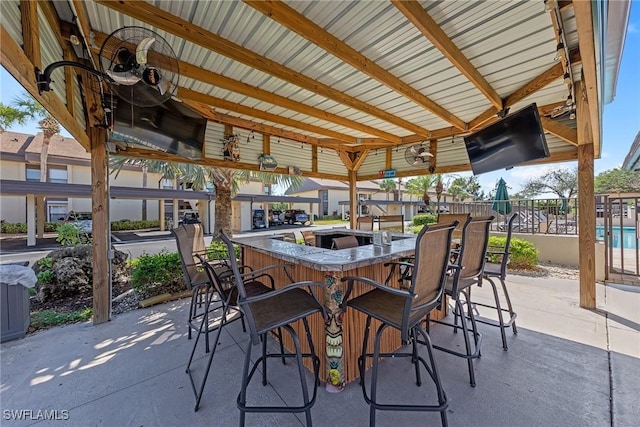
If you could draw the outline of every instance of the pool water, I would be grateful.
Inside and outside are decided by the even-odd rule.
[[[620,227],[614,227],[612,231],[612,244],[614,248],[618,248],[622,247],[626,249],[634,249],[637,247],[638,241],[636,234],[636,229],[633,227],[622,227],[622,234],[620,231]],[[604,226],[596,226],[596,239],[604,241],[605,238],[604,233]]]

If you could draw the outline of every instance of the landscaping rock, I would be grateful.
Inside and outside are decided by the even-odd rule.
[[[79,246],[55,250],[50,253],[48,262],[41,260],[34,264],[33,269],[37,275],[48,270],[53,274],[45,274],[49,280],[40,280],[36,287],[38,298],[43,302],[80,294],[92,290],[92,246]],[[112,262],[112,279],[117,282],[127,275],[128,266],[127,261],[127,254],[114,249],[114,258]]]

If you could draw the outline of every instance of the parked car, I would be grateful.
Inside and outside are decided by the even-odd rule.
[[[189,209],[186,209],[182,214],[179,221],[179,224],[195,224],[200,223],[198,211]]]
[[[284,215],[283,215],[282,211],[278,210],[271,210],[269,214],[269,225],[281,225],[283,222]]]
[[[284,212],[284,222],[288,223],[288,224],[292,225],[297,222],[305,225],[309,221],[309,217],[304,210],[293,209],[289,209]]]
[[[92,212],[79,212],[69,211],[64,220],[65,223],[71,223],[75,225],[83,232],[88,234],[92,234]]]

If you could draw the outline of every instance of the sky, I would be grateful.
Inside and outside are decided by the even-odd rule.
[[[613,101],[604,107],[602,130],[602,149],[601,158],[595,160],[595,174],[620,167],[636,135],[640,130],[640,1],[631,1],[631,11],[615,95]],[[493,190],[501,176],[507,183],[511,194],[518,192],[528,180],[541,176],[552,169],[563,168],[572,168],[578,165],[576,161],[531,167],[518,167],[508,170],[503,170],[477,175],[484,192],[488,193]],[[25,91],[10,74],[0,67],[0,101],[8,105]],[[10,130],[21,133],[34,134],[38,132],[37,122],[33,121],[21,126],[15,126]],[[68,137],[72,136],[63,128],[62,135]],[[470,176],[471,172],[455,174],[461,176]]]

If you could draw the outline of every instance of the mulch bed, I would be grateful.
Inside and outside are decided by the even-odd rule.
[[[30,297],[31,311],[50,310],[63,313],[70,313],[92,307],[92,290],[80,294],[48,302],[41,302],[34,296]],[[114,282],[112,285],[112,297],[115,297],[131,289],[128,281],[126,282]]]

